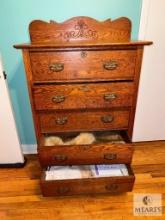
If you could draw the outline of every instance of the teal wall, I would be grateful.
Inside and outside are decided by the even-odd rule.
[[[54,0],[0,0],[0,50],[2,54],[4,62],[4,66],[8,76],[8,82],[16,119],[17,126],[22,144],[31,144],[35,143],[35,138],[29,102],[23,64],[21,54],[21,52],[13,48],[14,44],[29,42],[28,31],[28,25],[33,19],[54,20],[61,22],[73,16],[90,16],[97,19],[104,20],[110,17],[114,19],[121,16],[129,17],[132,21],[133,25],[132,39],[137,39],[142,0],[62,0],[58,1]]]

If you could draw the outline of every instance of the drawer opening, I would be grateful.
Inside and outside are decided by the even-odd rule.
[[[41,141],[40,145],[43,146],[49,146],[68,145],[88,145],[106,143],[119,143],[124,144],[125,142],[123,137],[119,131],[103,131],[101,132],[87,132],[75,133],[56,135],[43,135],[42,139],[41,137]]]
[[[40,163],[43,168],[54,165],[78,165],[101,164],[130,164],[132,160],[133,150],[132,144],[125,143],[120,133],[108,132],[95,132],[93,133],[87,133],[90,140],[84,140],[80,135],[80,142],[79,139],[79,135],[77,136],[74,135],[62,137],[63,136],[49,136],[47,137],[43,136],[42,140],[39,144],[38,149],[38,154]],[[51,138],[53,138],[59,143],[55,144],[54,139],[52,142]],[[47,141],[45,138],[48,138],[48,143]],[[78,140],[76,139],[78,136]],[[70,143],[69,144],[64,143]],[[50,143],[49,142],[50,139]]]
[[[93,178],[112,177],[123,177],[132,175],[130,168],[126,167],[128,166],[124,164],[104,164],[100,165],[82,165],[76,166],[78,165],[64,166],[49,166],[45,171],[45,177],[44,175],[45,180],[49,181],[53,180],[57,180],[76,179]]]

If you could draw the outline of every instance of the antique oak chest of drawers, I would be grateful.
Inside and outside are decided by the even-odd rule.
[[[41,178],[41,189],[44,196],[81,194],[84,193],[117,193],[132,190],[135,178],[130,166],[133,152],[131,141],[136,104],[138,85],[144,45],[148,45],[152,42],[130,42],[131,27],[131,23],[129,19],[125,18],[120,18],[113,21],[109,19],[103,22],[100,22],[88,17],[75,17],[62,23],[57,23],[54,21],[47,22],[36,20],[31,22],[29,29],[31,44],[14,45],[14,47],[22,50],[27,79],[29,93],[33,116],[38,147],[38,154],[40,163],[43,170],[43,174]],[[82,165],[92,165],[95,164],[126,164],[128,171],[128,175],[124,176],[113,176],[67,179],[47,180],[45,176],[47,168],[53,166]],[[51,135],[61,136],[65,138],[71,135],[75,135],[81,132],[106,132],[108,131],[118,131],[124,136],[125,143],[98,142],[88,145],[83,144],[79,145],[63,145],[45,146],[45,138]]]

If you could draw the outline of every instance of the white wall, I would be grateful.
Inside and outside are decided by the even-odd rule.
[[[1,61],[1,55],[0,57],[0,164],[7,164],[24,163],[24,158],[22,154],[18,136],[16,128],[12,110],[6,82],[3,76],[3,69]]]
[[[150,40],[154,42],[153,46],[149,46],[145,48],[143,63],[142,67],[138,99],[134,128],[133,137],[133,141],[144,141],[161,140],[165,140],[165,0],[143,0],[143,4],[141,20],[139,36],[139,39],[144,40]]]

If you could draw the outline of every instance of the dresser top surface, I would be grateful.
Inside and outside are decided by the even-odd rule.
[[[74,49],[83,48],[90,48],[105,49],[109,47],[112,48],[118,48],[123,47],[127,48],[131,47],[135,47],[147,45],[151,45],[152,43],[152,41],[130,41],[130,42],[112,43],[110,42],[109,44],[108,42],[104,43],[100,42],[94,43],[83,43],[77,42],[67,43],[69,42],[64,43],[60,44],[62,43],[35,43],[37,44],[27,43],[14,45],[14,48],[21,49],[35,49],[44,48],[48,49],[55,48],[53,49],[68,48],[76,48]]]

